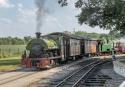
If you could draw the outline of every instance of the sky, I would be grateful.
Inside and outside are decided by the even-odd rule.
[[[36,28],[36,12],[37,8],[34,1],[36,0],[0,0],[0,37],[8,37],[6,36],[18,37],[31,36],[35,36]],[[107,33],[110,31],[101,29],[98,27],[93,28],[86,25],[85,24],[81,25],[78,24],[78,21],[76,17],[80,12],[80,9],[75,8],[74,5],[74,1],[76,0],[68,0],[68,2],[70,2],[68,6],[64,7],[62,7],[58,4],[58,0],[46,0],[45,7],[45,8],[47,11],[43,18],[43,23],[41,28],[41,32],[43,35],[46,34],[54,32],[59,32],[68,31],[73,32],[74,30],[77,31],[85,31],[91,33],[89,32],[103,33]]]

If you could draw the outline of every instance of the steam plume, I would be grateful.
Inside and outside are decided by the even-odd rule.
[[[35,3],[37,7],[36,16],[37,14],[36,22],[37,20],[37,26],[36,29],[37,27],[37,32],[40,32],[41,27],[43,22],[43,18],[45,14],[45,5],[44,5],[46,0],[35,0]]]

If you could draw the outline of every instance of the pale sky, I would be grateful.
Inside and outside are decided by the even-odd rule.
[[[16,37],[30,36],[34,36],[34,34],[36,31],[36,16],[35,11],[36,13],[36,7],[34,3],[34,0],[0,0],[0,37],[13,36],[13,37],[18,36]],[[76,9],[74,6],[73,1],[76,1],[74,0],[69,0],[70,4],[66,7],[60,7],[59,3],[58,5],[58,0],[46,0],[46,5],[45,5],[48,12],[45,16],[43,20],[44,20],[43,27],[42,25],[41,31],[44,35],[45,34],[53,32],[72,31],[70,32],[74,31],[74,27],[76,31],[80,30],[81,31],[92,32],[103,33],[107,33],[110,31],[100,29],[99,27],[93,28],[90,27],[84,24],[82,26],[78,24],[77,18],[74,16],[77,16],[80,10],[81,9]]]

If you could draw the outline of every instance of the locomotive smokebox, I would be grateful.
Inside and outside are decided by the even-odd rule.
[[[40,32],[36,32],[36,37],[39,38],[40,38],[41,34]]]

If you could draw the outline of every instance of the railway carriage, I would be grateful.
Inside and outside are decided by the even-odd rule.
[[[125,44],[120,42],[117,42],[115,45],[115,50],[117,54],[124,54],[125,52]]]
[[[84,40],[85,47],[84,48],[84,54],[87,56],[94,56],[98,54],[99,50],[99,42],[101,41],[97,40],[85,39],[87,40]]]

